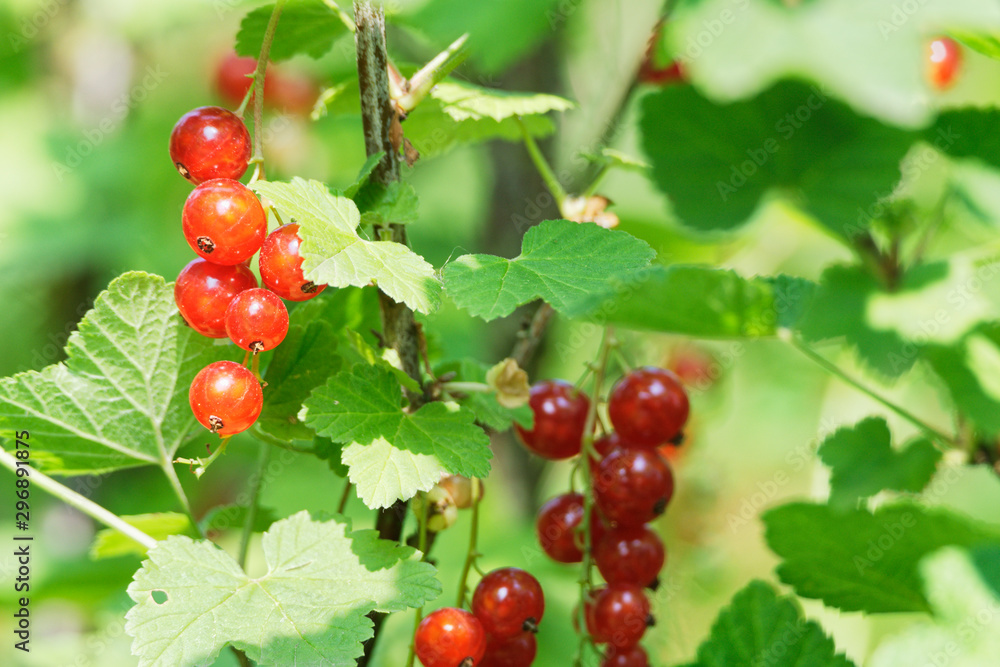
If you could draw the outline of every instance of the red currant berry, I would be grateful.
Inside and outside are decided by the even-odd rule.
[[[237,181],[228,179],[214,179],[201,184],[192,191],[185,203],[182,216],[183,232],[190,246],[203,258],[214,263],[226,265],[238,264],[250,258],[262,245],[267,234],[267,219],[263,208],[254,193]]]
[[[234,298],[228,307],[225,318],[226,331],[232,341],[242,348],[255,354],[272,349],[282,342],[288,332],[289,322],[287,309],[281,299],[272,292],[261,288],[255,288],[241,293]]]
[[[648,656],[644,649],[640,645],[635,645],[631,647],[619,649],[613,646],[609,649],[601,663],[601,667],[649,667]]]
[[[215,87],[221,98],[229,105],[236,107],[241,104],[252,83],[251,76],[256,68],[256,59],[252,57],[241,57],[233,53],[229,53],[220,61],[216,72]],[[269,82],[270,76],[265,76],[265,90]]]
[[[963,59],[961,47],[956,41],[948,37],[940,37],[929,43],[929,56],[928,77],[933,87],[938,90],[945,90],[954,85]]]
[[[414,646],[416,655],[425,667],[476,667],[480,665],[486,649],[486,636],[480,621],[470,613],[461,609],[448,607],[434,611],[421,621],[416,631]]]
[[[534,427],[530,432],[515,423],[516,431],[526,447],[538,455],[548,459],[557,460],[569,458],[580,453],[589,405],[589,401],[585,395],[577,390],[570,384],[561,380],[546,380],[531,386],[529,403],[534,415]]]
[[[213,338],[222,338],[227,336],[224,321],[226,310],[234,297],[243,291],[257,287],[257,280],[249,268],[241,264],[230,266],[224,266],[212,263],[200,258],[195,258],[180,273],[175,284],[174,294],[177,307],[185,321],[200,334]]]
[[[224,436],[234,435],[247,429],[257,420],[262,408],[262,391],[259,381],[251,372],[241,365],[231,361],[219,361],[208,365],[198,373],[192,382],[189,392],[189,400],[195,416],[200,423],[214,433]]]
[[[612,432],[604,435],[594,441],[593,446],[598,458],[591,458],[590,463],[591,471],[595,471],[598,464],[613,451],[622,447],[622,443],[620,438],[616,433]]]
[[[171,132],[169,151],[171,158],[181,175],[196,185],[215,178],[239,179],[246,171],[251,155],[251,140],[246,127],[241,119],[231,112],[220,107],[209,106],[194,109],[181,117]]]
[[[539,511],[536,524],[537,537],[542,548],[549,557],[558,562],[567,563],[577,563],[582,561],[583,555],[581,548],[582,541],[576,533],[578,527],[583,521],[585,510],[583,496],[577,493],[567,493],[553,498],[546,502]],[[592,510],[591,523],[591,544],[599,543],[606,529],[597,512]]]
[[[305,279],[301,268],[303,260],[299,252],[301,241],[297,233],[300,225],[293,223],[288,223],[272,231],[264,241],[259,258],[259,266],[262,280],[265,285],[281,297],[293,301],[303,301],[313,298],[325,289],[326,285],[318,285]]]
[[[645,587],[655,581],[665,561],[665,550],[662,542],[658,536],[646,527],[620,527],[608,531],[597,544],[593,554],[600,573],[609,584],[631,584]]]
[[[537,651],[537,646],[535,634],[530,632],[524,632],[511,638],[499,639],[491,635],[487,636],[486,652],[482,661],[477,667],[530,667],[535,658]]]
[[[673,493],[674,482],[672,473],[668,465],[655,450],[637,449],[619,449],[611,453],[600,462],[592,476],[595,502],[605,518],[618,526],[639,526],[652,520],[663,513]]]
[[[631,371],[617,383],[609,398],[608,411],[611,421],[622,440],[634,446],[653,447],[670,441],[679,434],[688,417],[689,409],[688,398],[680,381],[674,373],[664,369],[648,367]]]
[[[597,643],[607,643],[618,648],[625,648],[633,646],[641,639],[652,619],[648,600],[639,586],[616,584],[595,590],[586,617],[589,632]]]
[[[501,639],[513,637],[525,631],[535,632],[544,612],[544,595],[539,582],[530,574],[517,568],[509,567],[491,571],[481,579],[474,592],[472,603],[472,611],[482,624],[488,634]]]

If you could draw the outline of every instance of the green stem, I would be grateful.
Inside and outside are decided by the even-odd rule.
[[[225,452],[228,443],[232,436],[225,436],[221,441],[215,451],[210,454],[208,458],[204,459],[198,458],[193,459],[179,458],[174,461],[176,463],[185,463],[192,466],[197,465],[198,467],[193,469],[195,475],[198,479],[206,472],[208,467],[221,455]],[[173,471],[172,465],[169,470]],[[177,473],[174,473],[175,478]],[[179,479],[177,483],[179,486]]]
[[[254,151],[250,163],[259,165],[263,162],[262,135],[263,101],[264,81],[268,59],[279,17],[286,0],[276,0],[275,6],[272,12],[264,34],[261,50],[254,73],[254,89],[260,93],[254,96],[254,135],[253,139]]]
[[[956,446],[956,440],[928,424],[909,411],[882,396],[819,354],[793,335],[789,333],[779,336],[808,358],[828,372],[898,415],[915,426],[931,440],[943,445],[942,449],[952,448]]]
[[[449,393],[491,393],[495,390],[485,383],[475,382],[446,382],[441,385],[441,389]]]
[[[523,120],[518,119],[522,132],[525,145],[532,160],[538,172],[553,196],[560,210],[562,210],[567,194],[555,175],[529,131]]]
[[[336,13],[340,19],[348,29],[352,33],[356,31],[356,25],[352,18],[347,13],[341,9],[337,3],[332,0],[324,0],[324,3]]]
[[[271,447],[264,443],[259,443],[259,456],[257,470],[251,484],[249,504],[241,535],[238,561],[241,568],[245,569],[249,546],[253,531],[253,526],[256,520],[259,504],[259,496],[263,483],[264,476],[267,466]]]
[[[161,466],[175,494],[179,501],[184,512],[189,518],[191,524],[198,537],[202,539],[208,539],[193,514],[188,499],[172,462],[167,461]]]
[[[419,517],[418,548],[422,555],[421,561],[427,561],[427,516],[429,505],[428,501],[422,504],[422,510]],[[423,606],[419,606],[415,611],[414,628],[413,635],[414,637],[422,619],[423,613]],[[415,639],[411,642],[406,667],[414,667],[415,661]]]
[[[584,191],[582,195],[584,198],[588,198],[594,195],[597,189],[604,178],[611,170],[612,166],[609,161],[602,166],[589,185]]]
[[[149,549],[155,547],[157,543],[155,539],[137,528],[129,524],[113,513],[34,468],[30,468],[28,475],[31,485],[39,487],[47,492],[106,526],[113,529]],[[17,468],[26,466],[18,466],[18,459],[5,450],[0,449],[0,464],[16,474]]]
[[[471,480],[472,508],[469,546],[460,579],[458,595],[456,607],[462,608],[468,591],[468,584],[467,579],[474,562],[479,555],[477,549],[479,514],[479,479],[474,477]]]
[[[433,87],[441,81],[452,71],[465,60],[467,53],[464,48],[469,36],[467,32],[455,41],[411,77],[407,88],[403,95],[396,100],[399,108],[408,113],[414,109],[429,93]]]

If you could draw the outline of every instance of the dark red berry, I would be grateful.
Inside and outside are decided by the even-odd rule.
[[[480,621],[469,612],[456,608],[448,607],[434,611],[422,620],[416,631],[414,643],[415,653],[425,667],[476,667],[480,665],[486,649],[486,636]]]
[[[668,465],[655,450],[639,449],[620,449],[614,451],[602,460],[592,474],[595,501],[603,516],[610,522],[619,526],[639,526],[652,520],[663,513],[673,493],[674,483],[672,473]]]
[[[509,567],[491,571],[481,579],[474,592],[472,603],[472,611],[482,624],[488,634],[501,639],[513,637],[526,631],[535,632],[544,612],[544,596],[540,584],[531,574],[517,568]]]
[[[634,646],[620,649],[612,646],[608,650],[599,667],[649,667],[648,657],[646,652],[639,644]]]
[[[639,586],[616,584],[594,590],[592,600],[588,602],[589,609],[586,617],[589,632],[597,643],[607,643],[618,648],[626,648],[636,645],[643,635],[651,620],[649,601]]]
[[[226,337],[225,322],[225,313],[230,303],[235,296],[243,291],[257,287],[257,281],[252,271],[243,264],[224,266],[196,257],[180,273],[175,284],[174,293],[177,307],[185,321],[200,334],[213,338]]]
[[[299,252],[301,240],[298,235],[299,225],[294,223],[288,223],[272,231],[265,240],[261,249],[259,265],[262,280],[265,285],[281,297],[293,301],[303,301],[313,298],[325,289],[326,285],[318,285],[305,279],[301,268],[303,260]]]
[[[583,496],[577,493],[567,493],[553,498],[546,502],[539,511],[536,524],[536,530],[540,545],[547,555],[555,561],[565,563],[577,563],[582,561],[583,553],[581,549],[583,535],[577,535],[578,526],[582,523],[585,511]],[[592,508],[591,523],[591,543],[596,544],[602,537],[606,529],[597,513],[596,508]]]
[[[593,553],[595,561],[601,574],[609,584],[623,583],[644,587],[655,581],[665,561],[665,549],[659,537],[645,526],[637,527],[619,527],[608,531],[597,544]]]
[[[933,87],[938,90],[945,90],[951,87],[956,81],[963,59],[961,47],[956,41],[948,37],[940,37],[929,43],[928,77]]]
[[[251,156],[251,140],[246,127],[241,119],[231,112],[220,107],[208,106],[194,109],[181,117],[171,132],[169,151],[171,158],[181,175],[196,185],[216,178],[238,179],[245,173]]]
[[[511,638],[499,639],[487,634],[486,652],[482,661],[476,667],[530,667],[535,658],[537,651],[537,644],[535,634],[530,632],[523,632]]]
[[[263,208],[254,193],[237,181],[228,179],[214,179],[203,183],[194,189],[185,202],[182,217],[184,235],[191,247],[203,258],[214,263],[226,265],[238,264],[250,258],[261,247],[267,234],[267,219]]]
[[[241,365],[231,361],[219,361],[208,365],[198,373],[192,382],[189,392],[189,400],[196,419],[204,426],[213,432],[223,436],[233,435],[241,432],[253,425],[262,410],[262,391],[259,381],[251,372]]]
[[[590,459],[590,467],[592,471],[595,470],[599,462],[613,451],[622,447],[622,443],[620,438],[617,433],[612,432],[604,435],[594,441],[593,445],[595,452],[598,456]]]
[[[617,383],[609,398],[608,413],[613,426],[622,439],[634,446],[653,447],[670,441],[679,434],[688,417],[689,409],[688,397],[680,381],[674,373],[665,369],[647,367],[631,371]]]
[[[515,423],[516,431],[526,447],[538,455],[548,459],[557,460],[569,458],[580,453],[589,405],[589,399],[567,382],[560,380],[545,380],[537,383],[531,387],[529,403],[534,415],[534,426],[530,432]]]
[[[232,341],[242,348],[250,351],[254,354],[272,349],[282,342],[288,332],[289,320],[287,308],[278,296],[266,289],[256,288],[241,293],[234,298],[228,307],[225,319],[226,331]]]

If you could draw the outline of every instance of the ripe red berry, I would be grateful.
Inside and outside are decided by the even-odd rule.
[[[581,549],[582,537],[576,534],[578,526],[582,523],[585,511],[583,496],[577,493],[567,493],[553,498],[546,502],[539,511],[536,524],[536,530],[540,545],[547,555],[555,561],[565,563],[577,563],[582,561],[583,553]],[[594,507],[591,517],[591,545],[598,543],[606,529]]]
[[[231,112],[220,107],[208,106],[194,109],[181,117],[174,127],[170,139],[169,151],[171,158],[181,175],[196,185],[215,178],[239,179],[246,171],[251,155],[251,140],[246,127],[241,119]]]
[[[183,232],[190,246],[203,258],[214,263],[226,265],[238,264],[250,258],[261,247],[267,234],[267,219],[263,208],[254,193],[237,181],[228,179],[214,179],[201,184],[192,191],[185,203],[182,216]]]
[[[526,447],[538,455],[548,459],[557,460],[569,458],[580,453],[589,405],[589,399],[567,382],[560,380],[545,380],[537,383],[531,387],[529,403],[534,415],[534,427],[530,432],[515,423],[516,432]]]
[[[593,446],[598,458],[590,458],[590,467],[592,471],[596,470],[598,464],[613,451],[622,447],[622,442],[617,433],[612,432],[605,434],[599,438],[595,439]]]
[[[282,342],[288,332],[289,322],[287,309],[279,297],[268,290],[260,288],[243,291],[233,299],[226,312],[225,323],[227,334],[238,346],[255,354],[272,349]]]
[[[461,609],[448,607],[434,611],[422,620],[417,629],[414,643],[415,653],[425,667],[476,667],[480,665],[486,649],[486,636],[480,621],[470,613]]]
[[[635,446],[654,447],[672,440],[679,434],[688,417],[689,409],[688,397],[680,381],[674,373],[665,369],[647,367],[631,371],[617,383],[609,398],[608,414],[615,429],[623,440]]]
[[[202,369],[193,380],[189,392],[189,400],[196,419],[209,430],[222,436],[234,435],[247,429],[255,422],[262,409],[262,391],[259,381],[251,372],[241,365],[231,361],[219,361],[211,364]]]
[[[294,223],[288,223],[272,231],[264,241],[259,258],[259,265],[262,282],[270,289],[283,298],[293,301],[303,301],[313,298],[325,289],[327,285],[318,285],[305,279],[301,268],[303,260],[299,252],[301,240],[298,235],[299,225]]]
[[[674,482],[672,473],[668,465],[655,450],[637,449],[618,449],[603,459],[592,474],[594,497],[597,506],[607,520],[619,526],[639,526],[652,520],[663,513],[673,493]]]
[[[597,643],[607,643],[618,648],[626,648],[636,645],[652,621],[649,602],[639,586],[616,584],[596,589],[588,603],[586,618],[589,632]]]
[[[530,667],[535,658],[537,651],[537,646],[535,634],[530,632],[523,632],[511,638],[499,639],[491,635],[487,635],[486,652],[482,661],[476,667]]]
[[[174,294],[177,307],[185,321],[200,334],[213,338],[224,338],[226,334],[224,318],[227,308],[234,297],[243,291],[257,287],[257,281],[252,271],[243,264],[227,266],[212,263],[200,258],[190,261],[180,273],[175,284]]]
[[[608,650],[599,667],[649,667],[647,652],[639,645],[635,645],[631,647],[620,649],[612,646]]]
[[[310,79],[292,72],[284,71],[269,63],[265,73],[264,90],[264,103],[266,107],[278,109],[284,113],[299,114],[307,114],[311,111],[318,96],[318,91],[315,85]],[[252,75],[256,68],[256,59],[252,57],[239,57],[234,53],[230,53],[220,61],[216,72],[215,87],[221,98],[233,107],[241,104],[249,89],[252,79],[247,75]]]
[[[481,579],[474,592],[472,603],[472,611],[482,624],[487,633],[501,639],[513,637],[525,631],[535,632],[544,612],[544,596],[540,584],[531,574],[517,568],[509,567],[491,571]]]
[[[624,583],[645,587],[655,581],[665,561],[665,549],[659,537],[645,526],[637,527],[619,527],[608,531],[597,544],[594,550],[594,559],[602,576],[610,584]]]
[[[954,85],[963,59],[961,47],[956,41],[948,37],[940,37],[930,42],[929,46],[928,67],[928,76],[932,86],[938,90],[945,90]]]

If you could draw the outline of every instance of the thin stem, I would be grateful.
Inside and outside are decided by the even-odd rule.
[[[254,149],[251,163],[258,164],[262,163],[264,159],[263,155],[262,140],[263,99],[264,81],[269,55],[279,17],[286,0],[276,0],[275,6],[272,12],[264,34],[261,50],[254,73],[254,87],[259,93],[254,96],[254,135],[253,139]]]
[[[527,127],[523,120],[518,119],[522,131],[524,143],[533,162],[538,172],[553,196],[560,210],[562,210],[567,194],[555,175]]]
[[[435,85],[441,81],[452,71],[465,60],[467,53],[464,48],[469,36],[467,32],[456,40],[411,77],[405,93],[396,100],[400,109],[407,113],[411,111],[422,101]]]
[[[462,608],[468,591],[467,579],[474,562],[479,555],[477,550],[479,515],[479,499],[480,491],[478,478],[472,477],[471,482],[472,508],[469,545],[460,579],[456,607]]]
[[[421,561],[427,561],[427,517],[429,506],[429,502],[424,502],[418,520],[419,524],[418,539],[418,549],[422,555]],[[422,619],[423,611],[423,605],[415,609],[414,630],[412,634],[415,639],[411,642],[406,667],[414,667],[415,659],[415,641],[416,632]]]
[[[166,460],[161,466],[172,488],[191,524],[197,535],[202,539],[208,539],[193,514],[188,499],[172,462]]]
[[[324,0],[324,3],[336,13],[340,19],[348,29],[352,33],[356,31],[356,25],[352,18],[344,11],[340,8],[338,4],[332,0]]]
[[[909,411],[879,394],[816,352],[791,334],[780,336],[794,348],[818,365],[847,384],[879,403],[915,426],[934,442],[943,445],[942,449],[952,448],[956,446],[956,439],[931,426]]]
[[[593,196],[606,175],[611,171],[612,165],[609,161],[601,166],[601,167],[597,174],[593,178],[589,186],[587,186],[583,192],[582,196],[586,198]]]
[[[249,546],[253,531],[253,526],[256,520],[259,504],[259,495],[262,487],[265,471],[267,467],[270,451],[270,447],[262,441],[259,445],[259,456],[257,470],[251,483],[249,504],[241,535],[238,561],[241,567],[245,569]]]
[[[550,322],[555,313],[553,307],[547,303],[542,302],[535,311],[530,322],[525,330],[521,332],[510,356],[516,361],[519,367],[525,368],[539,345]]]
[[[227,436],[222,438],[221,442],[214,452],[211,453],[208,458],[204,459],[198,458],[193,459],[179,458],[175,460],[175,463],[185,463],[192,466],[197,465],[193,472],[197,478],[200,478],[207,470],[210,465],[220,456],[225,453],[226,448],[232,436]],[[173,476],[177,477],[175,471]],[[170,470],[174,471],[171,465]],[[187,502],[185,497],[184,504]],[[179,479],[177,483],[179,486]]]
[[[441,390],[451,393],[491,393],[495,390],[485,383],[475,382],[463,382],[458,381],[454,382],[446,382],[441,385]]]
[[[354,485],[349,480],[345,480],[345,485],[336,509],[338,514],[343,514],[346,508],[347,503],[350,497],[350,493]]]
[[[119,532],[150,550],[158,543],[154,538],[128,523],[113,513],[34,468],[30,468],[28,478],[33,486],[37,486],[106,526]],[[5,450],[0,449],[0,463],[15,474],[19,467],[27,467],[18,465],[18,459]]]

